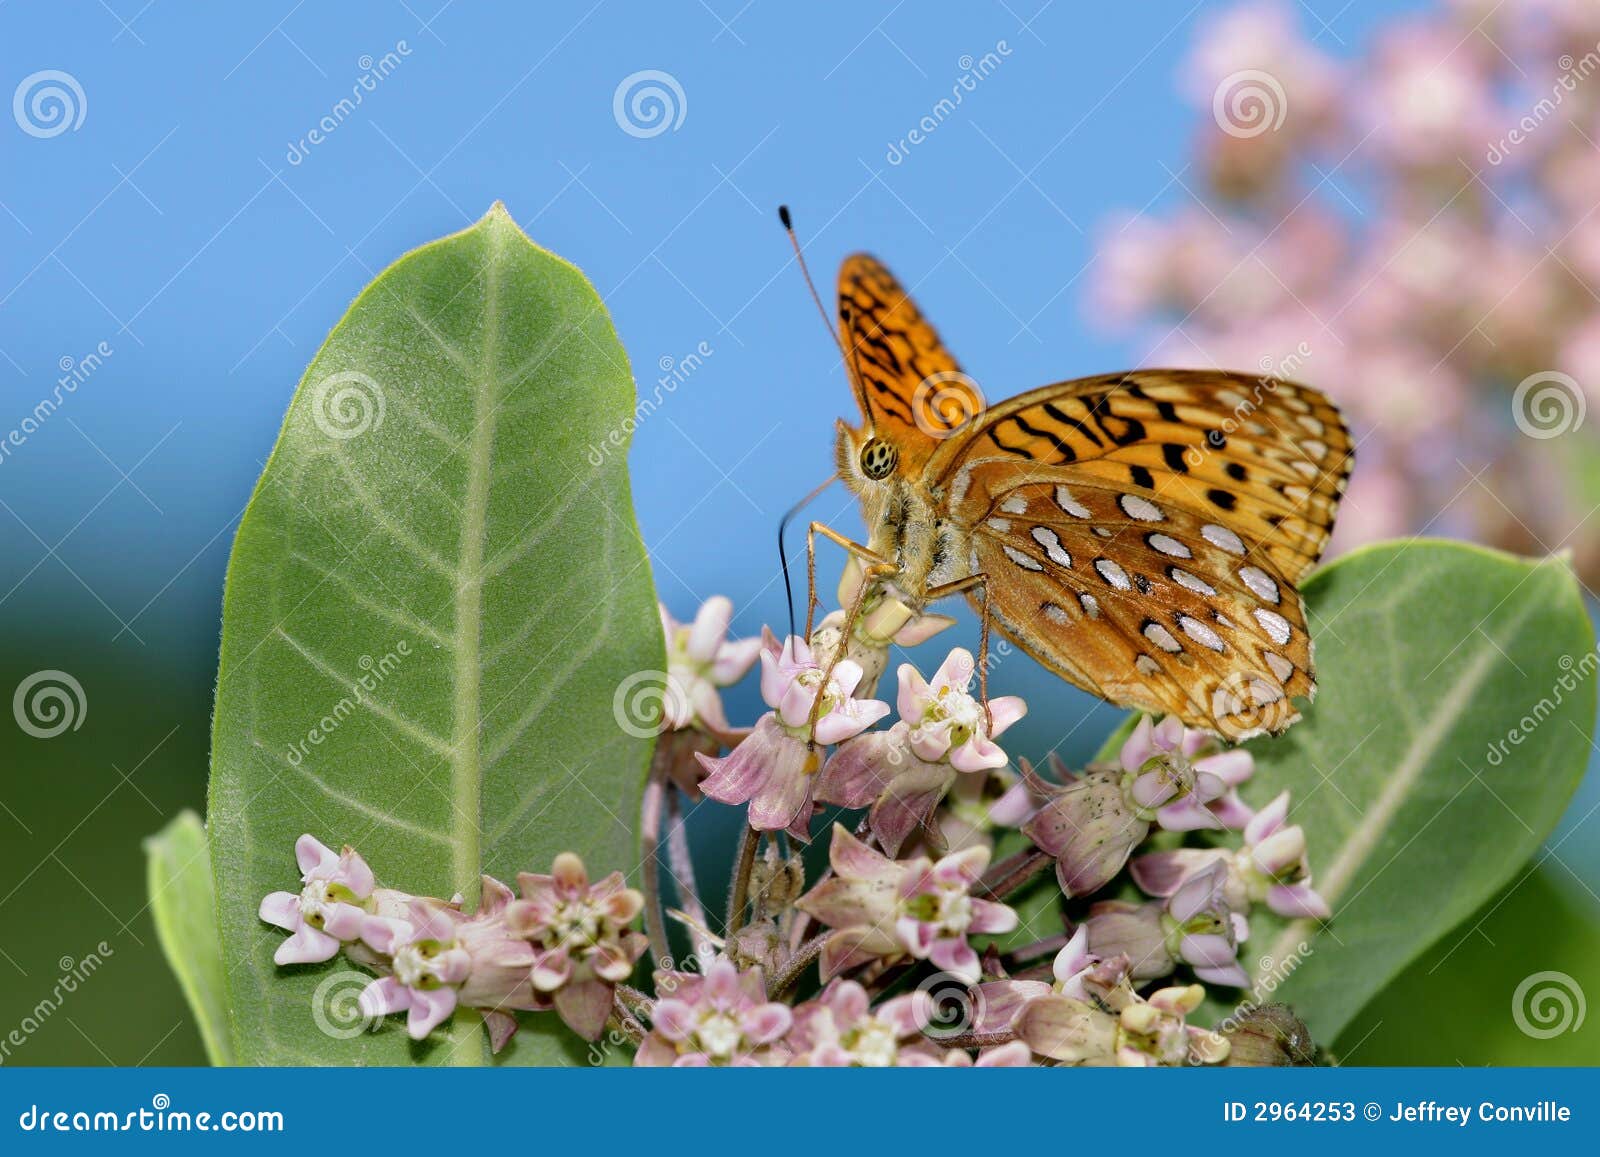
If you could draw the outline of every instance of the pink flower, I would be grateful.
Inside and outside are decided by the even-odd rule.
[[[967,692],[976,666],[969,651],[954,648],[929,684],[909,662],[898,669],[900,721],[887,731],[863,736],[841,747],[824,767],[816,785],[816,799],[850,808],[870,807],[869,828],[890,855],[897,855],[906,839],[918,828],[937,840],[930,823],[933,814],[961,773],[975,775],[1007,767],[1007,755],[993,740],[1026,713],[1026,704],[1015,695],[990,700],[991,729],[981,702]]]
[[[323,962],[338,953],[341,943],[357,939],[375,886],[374,876],[362,857],[347,845],[337,854],[307,833],[297,840],[294,851],[302,874],[303,887],[299,893],[275,892],[261,900],[259,918],[293,934],[277,948],[273,960],[280,965]]]
[[[549,875],[523,873],[517,877],[523,898],[507,903],[502,917],[509,935],[526,941],[534,948],[530,963],[532,988],[552,1000],[559,1015],[577,1034],[593,1041],[601,1036],[614,999],[615,986],[628,978],[647,945],[646,937],[628,927],[644,906],[643,894],[625,887],[621,871],[614,872],[591,886],[583,861],[571,852],[557,855]]]
[[[1188,880],[1220,863],[1226,875],[1225,892],[1229,905],[1238,911],[1246,911],[1251,903],[1265,903],[1274,913],[1289,918],[1328,919],[1332,914],[1327,902],[1313,889],[1310,868],[1306,861],[1306,840],[1302,827],[1286,824],[1289,794],[1286,790],[1245,823],[1243,845],[1235,851],[1218,848],[1174,849],[1149,853],[1134,860],[1129,869],[1136,883],[1150,896],[1172,897]]]
[[[1127,798],[1141,817],[1152,819],[1167,831],[1183,831],[1223,826],[1206,805],[1223,798],[1229,785],[1216,774],[1189,761],[1211,738],[1204,732],[1187,730],[1176,716],[1167,716],[1158,725],[1146,714],[1123,745],[1118,759],[1126,775],[1134,778],[1127,785]]]
[[[662,705],[662,729],[679,730],[700,726],[725,735],[730,729],[717,689],[739,682],[753,666],[762,647],[760,638],[750,638],[731,641],[727,639],[733,609],[731,601],[720,594],[705,601],[690,625],[677,623],[662,604],[660,612],[667,647],[669,688]]]
[[[406,919],[369,915],[362,920],[361,941],[385,959],[391,974],[375,980],[361,993],[359,1004],[365,1016],[374,1017],[404,1011],[408,1013],[407,1032],[418,1041],[453,1014],[459,999],[458,991],[472,971],[472,958],[457,941],[459,914],[430,900],[413,900]]]
[[[749,824],[760,830],[789,829],[796,837],[807,837],[820,756],[815,747],[836,744],[860,734],[890,711],[887,703],[851,697],[862,676],[861,667],[847,659],[838,661],[825,685],[823,667],[816,662],[807,643],[792,636],[780,648],[769,631],[763,640],[761,686],[763,698],[773,710],[762,716],[751,733],[724,759],[696,756],[709,773],[700,788],[706,796],[727,804],[749,803]],[[820,697],[819,713],[814,729],[810,724],[810,713]]]
[[[1189,1026],[1185,1019],[1203,1003],[1204,989],[1199,985],[1159,989],[1147,999],[1137,994],[1125,979],[1098,987],[1092,1002],[1056,993],[1030,1001],[1018,1015],[1014,1027],[1018,1035],[1036,1053],[1066,1064],[1132,1067],[1173,1066],[1220,1063],[1230,1052],[1227,1040],[1210,1031]]]
[[[923,856],[905,861],[892,861],[835,824],[829,857],[835,876],[820,883],[796,902],[796,906],[835,930],[824,944],[820,964],[825,979],[875,959],[887,964],[912,959],[931,961],[935,966],[974,983],[982,976],[980,961],[967,940],[969,934],[1004,933],[1017,927],[1018,917],[1009,906],[970,895],[991,858],[988,848],[976,847],[953,853],[935,862]]]
[[[1206,732],[1185,729],[1175,716],[1158,723],[1144,715],[1121,748],[1117,767],[1093,767],[1059,785],[1043,780],[1024,765],[1024,776],[1043,805],[1021,828],[1037,847],[1056,859],[1057,878],[1066,896],[1083,896],[1099,890],[1121,870],[1133,848],[1145,839],[1153,822],[1169,832],[1220,828],[1245,822],[1249,813],[1234,789],[1253,774],[1253,758],[1243,749],[1221,749]]]
[[[731,961],[720,957],[703,976],[680,972],[657,975],[657,993],[671,993],[656,998],[650,1013],[651,1030],[634,1057],[634,1066],[655,1067],[752,1066],[785,1064],[790,1052],[783,1039],[792,1026],[792,1011],[783,1004],[767,1001],[763,974],[758,968],[741,972]]]
[[[922,1023],[917,1013],[918,993],[909,993],[889,999],[875,1009],[870,1009],[867,991],[855,981],[834,980],[814,999],[795,1008],[794,1029],[788,1041],[797,1053],[792,1064],[819,1067],[845,1067],[938,1066],[942,1060],[940,1052],[922,1033]]]
[[[1202,981],[1247,988],[1249,977],[1237,961],[1238,945],[1248,937],[1248,922],[1228,902],[1226,867],[1219,861],[1188,879],[1164,902],[1137,904],[1111,899],[1094,905],[1086,922],[1089,949],[1102,958],[1127,957],[1131,978],[1145,980],[1171,975],[1179,963],[1187,963]]]

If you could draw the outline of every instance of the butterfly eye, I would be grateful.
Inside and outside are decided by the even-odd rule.
[[[898,451],[891,443],[872,437],[863,445],[860,456],[860,468],[869,479],[881,480],[889,476],[894,470],[898,460]]]

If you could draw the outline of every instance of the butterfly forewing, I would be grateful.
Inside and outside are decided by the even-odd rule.
[[[977,389],[897,279],[873,256],[861,252],[844,259],[838,284],[841,330],[865,413],[876,434],[896,444],[903,472],[918,472],[939,441],[965,426],[981,411],[983,403]]]
[[[1083,379],[1034,390],[985,411],[959,438],[947,440],[927,466],[928,481],[966,492],[966,509],[973,512],[986,497],[962,485],[961,472],[991,458],[1014,464],[1015,472],[989,471],[1005,486],[1046,466],[1068,467],[1070,474],[1185,507],[1208,516],[1240,535],[1291,584],[1314,564],[1325,548],[1352,463],[1352,442],[1336,408],[1318,390],[1274,379],[1207,370],[1153,370]]]

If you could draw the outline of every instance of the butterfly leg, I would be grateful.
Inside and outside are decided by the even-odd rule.
[[[872,578],[896,573],[899,569],[892,561],[819,522],[814,521],[809,524],[807,534],[807,566],[808,596],[805,631],[805,639],[809,642],[814,626],[814,614],[820,603],[816,593],[816,552],[815,537],[819,534],[840,546],[846,551],[868,565],[868,570],[878,572]],[[865,591],[872,585],[864,580],[861,590]],[[857,612],[862,600],[856,599]]]
[[[986,722],[991,734],[993,730],[993,720],[989,702],[987,679],[989,647],[991,624],[988,577],[983,571],[930,588],[927,595],[929,602],[977,588],[981,591],[980,600],[980,649],[977,662],[980,687],[980,698],[984,709]]]
[[[809,523],[807,535],[807,562],[808,594],[805,635],[808,644],[814,628],[814,615],[819,602],[816,591],[816,570],[815,537],[820,534],[864,562],[862,581],[847,610],[841,633],[842,644],[835,650],[822,674],[821,687],[825,688],[845,650],[863,606],[878,579],[894,575],[899,571],[898,565],[883,556],[818,522]],[[823,697],[819,691],[812,706],[808,725],[813,729],[820,715]],[[814,738],[809,745],[814,752]]]

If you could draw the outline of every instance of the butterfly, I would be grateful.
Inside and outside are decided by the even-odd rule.
[[[1297,584],[1325,549],[1353,464],[1352,438],[1335,405],[1316,389],[1269,376],[1195,369],[1129,371],[1050,384],[990,406],[895,277],[872,256],[857,253],[843,261],[838,280],[840,335],[863,424],[837,423],[836,471],[859,500],[870,536],[864,545],[812,524],[855,555],[878,588],[918,611],[934,600],[961,592],[1014,643],[1060,677],[1115,704],[1161,714],[1236,740],[1282,731],[1300,717],[1293,701],[1315,696],[1312,644]]]

